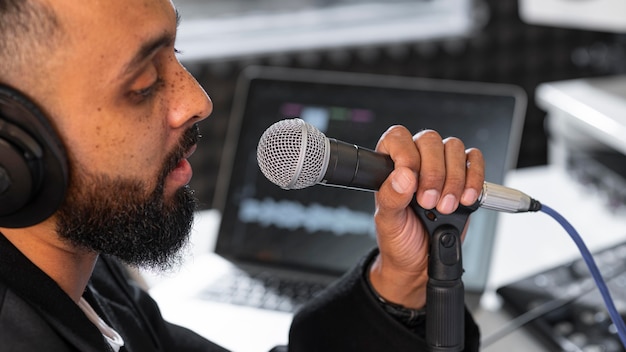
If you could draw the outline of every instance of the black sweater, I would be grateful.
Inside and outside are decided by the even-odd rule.
[[[88,319],[82,311],[60,288],[56,283],[21,254],[4,236],[0,235],[0,350],[5,351],[111,351],[109,346],[98,329]],[[426,351],[423,338],[408,329],[385,312],[370,291],[364,277],[366,263],[370,260],[371,254],[343,278],[296,314],[291,328],[289,352],[327,351]],[[100,317],[116,330],[123,337],[125,345],[120,352],[177,351],[226,351],[220,347],[187,329],[164,321],[156,304],[147,293],[138,288],[126,277],[124,267],[111,257],[100,256],[84,296]],[[468,313],[466,319],[466,351],[477,351],[479,339],[478,328]],[[287,349],[278,347],[277,351]]]

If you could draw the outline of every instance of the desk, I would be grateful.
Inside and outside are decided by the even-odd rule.
[[[235,351],[265,352],[274,341],[285,343],[290,320],[289,316],[268,314],[266,326],[270,326],[276,334],[270,338],[259,330],[258,323],[246,321],[236,326],[246,325],[249,331],[244,338],[227,326],[233,322],[223,321],[218,312],[207,315],[201,313],[189,299],[204,283],[197,278],[210,276],[212,271],[229,264],[209,251],[214,244],[219,216],[215,211],[205,211],[198,214],[192,233],[193,246],[187,259],[176,273],[165,275],[145,274],[152,287],[151,292],[161,307],[165,318],[199,332],[216,342]],[[488,336],[512,319],[501,310],[501,303],[495,292],[497,288],[532,274],[579,257],[579,253],[573,242],[562,228],[554,220],[542,213],[501,214],[498,225],[489,279],[480,306],[474,313],[484,336]],[[515,170],[508,175],[505,184],[524,192],[562,213],[579,232],[590,249],[598,249],[626,239],[626,215],[621,213],[611,213],[605,210],[603,196],[575,182],[562,169],[552,166]],[[503,351],[511,352],[548,351],[535,341],[523,330],[519,330],[483,350],[488,352]],[[239,318],[245,319],[245,311],[241,310]]]

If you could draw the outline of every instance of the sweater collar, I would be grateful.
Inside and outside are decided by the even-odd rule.
[[[77,347],[81,351],[100,351],[107,350],[105,341],[101,333],[89,320],[76,304],[57,284],[26,257],[9,241],[0,232],[0,281],[4,282],[7,286],[39,312],[44,319],[68,341]]]

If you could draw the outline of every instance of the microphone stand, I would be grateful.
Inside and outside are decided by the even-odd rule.
[[[469,207],[461,205],[454,213],[445,215],[440,213],[435,209],[428,210],[418,206],[414,196],[411,206],[413,210],[421,220],[430,235],[430,240],[427,293],[426,310],[426,341],[430,351],[437,352],[456,352],[464,350],[465,334],[465,318],[464,287],[461,277],[463,273],[461,245],[462,247],[461,234],[467,222],[469,215],[480,207],[478,202]]]

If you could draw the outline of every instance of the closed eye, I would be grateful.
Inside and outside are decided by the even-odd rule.
[[[149,99],[154,96],[154,95],[163,84],[163,78],[158,77],[153,84],[147,87],[138,90],[134,90],[130,92],[130,97],[133,101],[133,102],[138,104]]]

